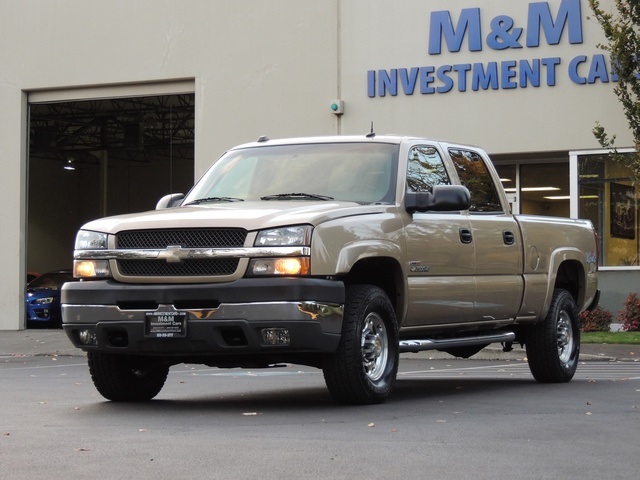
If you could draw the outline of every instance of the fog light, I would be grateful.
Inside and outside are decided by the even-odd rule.
[[[290,344],[290,334],[288,329],[284,328],[266,328],[262,330],[262,337],[265,344],[272,345],[286,345]]]
[[[78,331],[78,337],[80,341],[83,345],[97,345],[97,337],[95,331],[89,329],[86,329]]]

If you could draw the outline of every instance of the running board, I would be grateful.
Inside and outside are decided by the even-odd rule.
[[[399,342],[399,353],[412,352],[416,352],[430,350],[442,350],[452,348],[479,345],[488,345],[492,343],[512,343],[515,339],[516,335],[512,332],[480,336],[452,338],[446,339],[429,339],[403,340]]]

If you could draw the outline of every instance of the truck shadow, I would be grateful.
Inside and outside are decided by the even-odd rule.
[[[346,405],[336,402],[323,384],[305,387],[261,387],[240,392],[236,389],[225,392],[223,388],[211,393],[178,392],[174,390],[160,395],[152,401],[139,403],[115,402],[104,401],[85,406],[82,410],[86,413],[104,414],[122,412],[139,414],[144,417],[163,415],[167,413],[200,414],[213,413],[229,416],[257,417],[267,415],[311,415],[315,418],[321,414],[332,416],[343,414],[367,416],[373,414],[427,411],[440,403],[451,406],[453,402],[468,407],[475,405],[492,405],[496,410],[511,405],[513,396],[531,398],[533,403],[543,388],[554,388],[561,392],[562,386],[547,386],[539,384],[532,379],[474,379],[470,378],[450,379],[412,379],[402,378],[397,381],[393,392],[385,403],[376,405]]]

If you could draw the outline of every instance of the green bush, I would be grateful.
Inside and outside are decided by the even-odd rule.
[[[598,305],[594,310],[582,312],[579,316],[579,324],[581,332],[609,332],[611,324],[613,320],[613,315],[607,310]]]
[[[622,330],[629,331],[640,331],[640,300],[635,293],[630,293],[624,305],[624,309],[619,311],[618,318],[619,322],[622,323]]]

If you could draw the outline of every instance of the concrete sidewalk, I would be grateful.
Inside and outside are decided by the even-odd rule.
[[[20,331],[0,331],[0,356],[32,356],[36,355],[61,356],[85,356],[84,352],[74,347],[62,330],[24,330]],[[582,344],[580,357],[581,361],[640,361],[640,345]],[[504,353],[498,345],[491,345],[472,357],[472,359],[495,360],[526,360],[526,354],[524,350],[516,347],[512,352]],[[434,351],[427,351],[414,354],[402,354],[402,358],[453,358],[445,353]]]

